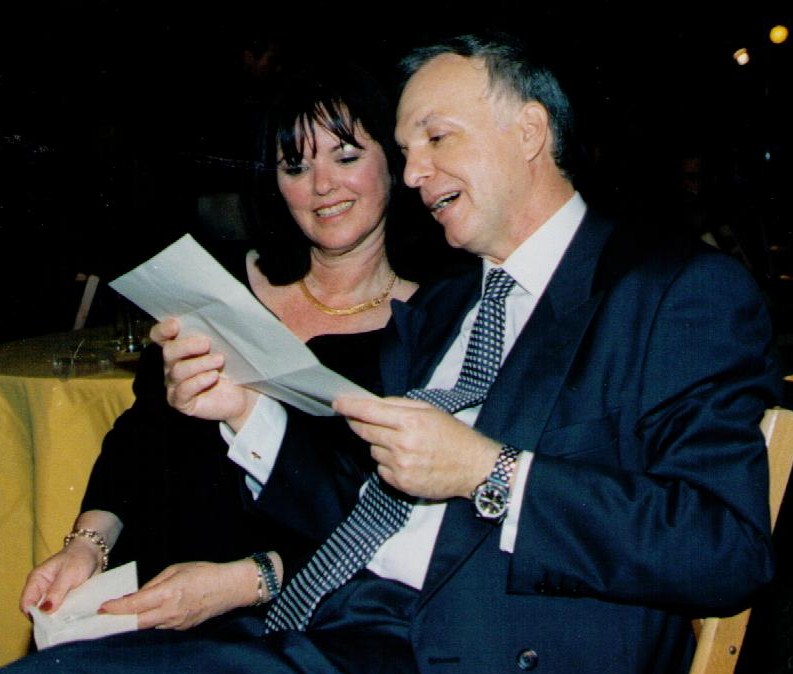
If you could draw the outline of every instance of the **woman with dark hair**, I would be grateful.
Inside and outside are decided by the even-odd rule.
[[[375,393],[381,393],[378,358],[383,330],[391,315],[390,299],[409,300],[418,284],[401,276],[392,265],[386,242],[396,238],[389,213],[400,172],[400,156],[392,137],[393,110],[374,77],[351,64],[326,64],[283,73],[281,92],[268,111],[249,202],[256,248],[223,263],[328,366]],[[107,606],[108,612],[137,613],[139,627],[188,628],[233,609],[243,610],[266,599],[267,581],[283,557],[297,560],[309,554],[324,539],[323,521],[337,522],[339,512],[312,513],[305,527],[290,530],[244,510],[240,489],[261,489],[226,457],[228,447],[216,423],[174,411],[165,397],[162,350],[154,344],[143,354],[134,386],[136,400],[108,433],[91,475],[80,513],[63,549],[32,570],[21,598],[21,609],[38,604],[43,610],[56,611],[67,592],[102,570],[109,563],[137,560],[141,581],[148,581],[137,593]],[[374,466],[362,441],[359,451],[340,456],[330,450],[318,458],[334,476],[340,509],[353,507],[361,484]],[[301,426],[328,446],[348,446],[351,433],[342,419],[305,416]]]
[[[296,223],[279,186],[284,183],[279,164],[290,169],[287,175],[296,175],[296,168],[302,164],[304,154],[313,154],[317,152],[315,124],[329,132],[339,143],[362,150],[355,126],[363,125],[368,136],[380,146],[387,162],[391,191],[402,186],[401,175],[402,159],[393,137],[393,108],[384,91],[370,73],[349,62],[345,67],[310,65],[296,66],[282,78],[280,91],[265,114],[258,143],[258,151],[245,203],[253,241],[260,255],[258,265],[274,285],[287,285],[304,277],[310,270],[311,239]],[[388,230],[387,239],[395,230],[393,222]],[[389,199],[388,209],[395,207],[395,200]]]

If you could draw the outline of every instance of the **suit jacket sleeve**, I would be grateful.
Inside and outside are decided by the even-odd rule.
[[[287,406],[287,429],[271,474],[256,500],[252,501],[248,492],[245,496],[248,506],[266,520],[277,523],[288,533],[280,538],[278,551],[290,562],[285,571],[285,581],[289,579],[349,513],[357,502],[361,486],[374,468],[367,444],[354,435],[342,417],[314,417]]]

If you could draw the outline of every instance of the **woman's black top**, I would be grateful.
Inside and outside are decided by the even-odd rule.
[[[171,563],[183,561],[228,561],[273,548],[298,563],[321,542],[252,511],[245,503],[250,500],[242,470],[227,457],[227,445],[220,435],[219,423],[186,416],[169,407],[165,395],[161,349],[154,344],[144,349],[133,385],[136,401],[120,416],[106,436],[92,471],[82,505],[82,511],[97,509],[115,513],[125,526],[111,554],[111,566],[136,559],[141,585]],[[332,334],[316,336],[306,343],[321,363],[378,395],[383,393],[379,375],[379,353],[384,329],[355,334]],[[351,505],[356,501],[358,489],[373,467],[367,447],[348,428],[340,417],[312,417],[292,410],[289,422],[318,427],[312,436],[328,443],[334,471],[343,476],[342,492]],[[340,443],[355,449],[336,456],[332,450]]]

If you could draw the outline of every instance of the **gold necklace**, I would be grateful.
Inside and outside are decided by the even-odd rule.
[[[391,276],[384,290],[377,296],[365,302],[360,303],[347,308],[336,308],[330,307],[319,301],[310,291],[306,285],[304,279],[299,280],[299,285],[306,299],[317,309],[328,315],[337,316],[347,316],[363,312],[377,307],[383,303],[390,294],[392,289],[395,284],[397,277],[396,273],[392,271]]]

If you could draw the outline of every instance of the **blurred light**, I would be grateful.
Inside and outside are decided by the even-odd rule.
[[[782,44],[787,40],[789,32],[787,27],[781,24],[775,26],[770,30],[769,34],[769,38],[773,44]]]
[[[733,57],[738,64],[742,66],[747,64],[749,62],[750,58],[748,50],[745,48],[740,48],[734,52]]]

